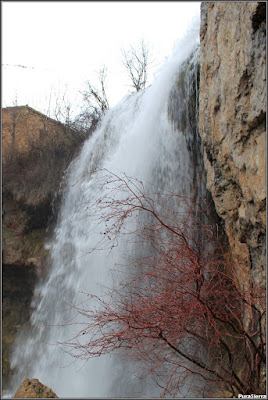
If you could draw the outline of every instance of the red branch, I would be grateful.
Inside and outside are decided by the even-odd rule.
[[[228,264],[229,257],[218,238],[218,228],[209,218],[209,206],[204,203],[198,206],[191,199],[168,192],[164,193],[151,186],[151,192],[146,191],[142,183],[125,175],[121,177],[104,169],[99,185],[105,188],[105,194],[96,202],[86,207],[86,216],[95,219],[98,226],[106,228],[96,248],[100,249],[117,246],[123,238],[129,240],[138,249],[145,249],[144,255],[140,250],[139,256],[129,256],[127,264],[128,277],[110,289],[109,301],[95,296],[89,297],[100,305],[96,311],[90,304],[76,307],[77,311],[85,318],[85,328],[63,344],[73,356],[85,359],[115,352],[121,354],[122,350],[134,359],[141,360],[163,389],[163,395],[177,396],[181,385],[194,374],[220,390],[231,395],[260,393],[260,373],[265,363],[265,346],[261,327],[265,304],[265,292],[263,287],[254,288],[250,293],[243,292],[226,272],[234,270],[236,266]],[[125,225],[127,219],[133,223]]]

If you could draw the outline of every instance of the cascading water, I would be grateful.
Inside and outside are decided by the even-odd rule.
[[[146,91],[128,96],[121,103],[106,114],[96,132],[85,144],[80,155],[71,165],[68,170],[66,191],[55,231],[52,240],[47,245],[51,255],[51,267],[49,275],[45,282],[40,282],[35,291],[30,329],[21,333],[17,341],[11,365],[17,370],[10,393],[14,392],[24,377],[34,377],[52,388],[59,397],[131,397],[154,396],[159,397],[160,389],[152,383],[149,377],[141,381],[133,372],[134,365],[111,355],[92,359],[85,363],[80,360],[75,360],[56,344],[72,337],[79,328],[75,323],[75,313],[71,306],[78,303],[82,299],[81,292],[102,294],[102,286],[110,286],[110,271],[115,263],[119,261],[123,250],[122,245],[110,251],[91,251],[98,241],[100,232],[93,229],[92,221],[86,217],[86,208],[88,204],[94,202],[105,188],[97,188],[97,182],[100,172],[96,172],[97,168],[102,167],[113,172],[123,172],[144,182],[149,182],[163,189],[190,196],[204,195],[205,185],[202,167],[200,148],[194,110],[198,90],[196,86],[197,64],[194,55],[188,73],[184,63],[193,53],[197,46],[199,31],[199,21],[196,21],[192,28],[178,44],[171,59],[165,66],[154,83]],[[183,89],[177,81],[179,68],[185,76],[187,90]]]

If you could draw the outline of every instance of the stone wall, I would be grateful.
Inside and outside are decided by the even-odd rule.
[[[200,90],[199,127],[205,151],[205,165],[207,172],[207,186],[213,197],[218,215],[223,219],[237,273],[237,279],[240,286],[247,288],[252,284],[265,283],[266,211],[266,68],[266,2],[203,2],[201,6],[200,53],[201,74],[200,79]]]

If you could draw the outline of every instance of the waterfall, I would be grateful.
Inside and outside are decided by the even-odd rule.
[[[47,244],[51,257],[51,266],[48,278],[36,286],[32,307],[31,326],[18,337],[12,360],[12,367],[17,370],[10,393],[14,392],[24,377],[36,378],[53,389],[59,397],[135,397],[152,396],[159,397],[161,391],[152,381],[150,376],[141,381],[135,372],[135,364],[111,355],[94,358],[86,362],[73,358],[56,344],[72,337],[79,328],[75,323],[75,313],[71,306],[82,302],[82,292],[102,295],[103,290],[111,284],[110,272],[115,263],[119,261],[124,249],[121,245],[111,251],[90,251],[96,244],[101,233],[93,227],[93,223],[87,216],[87,205],[94,203],[105,188],[99,187],[98,182],[101,167],[115,173],[124,173],[145,182],[150,182],[166,190],[189,196],[203,196],[205,189],[201,149],[196,122],[196,111],[198,63],[198,50],[199,22],[198,20],[176,45],[173,55],[162,69],[154,83],[146,91],[126,96],[120,103],[106,114],[92,137],[87,140],[79,156],[71,164],[67,172],[67,184],[57,224],[52,238]],[[183,86],[178,83],[185,75]]]

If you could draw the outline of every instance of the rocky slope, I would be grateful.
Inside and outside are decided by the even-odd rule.
[[[266,133],[266,2],[203,2],[201,6],[200,55],[201,72],[200,76],[199,111],[199,127],[205,151],[205,165],[207,172],[207,186],[213,197],[218,215],[224,220],[226,230],[236,268],[238,285],[248,288],[252,285],[265,283],[266,203]]]

